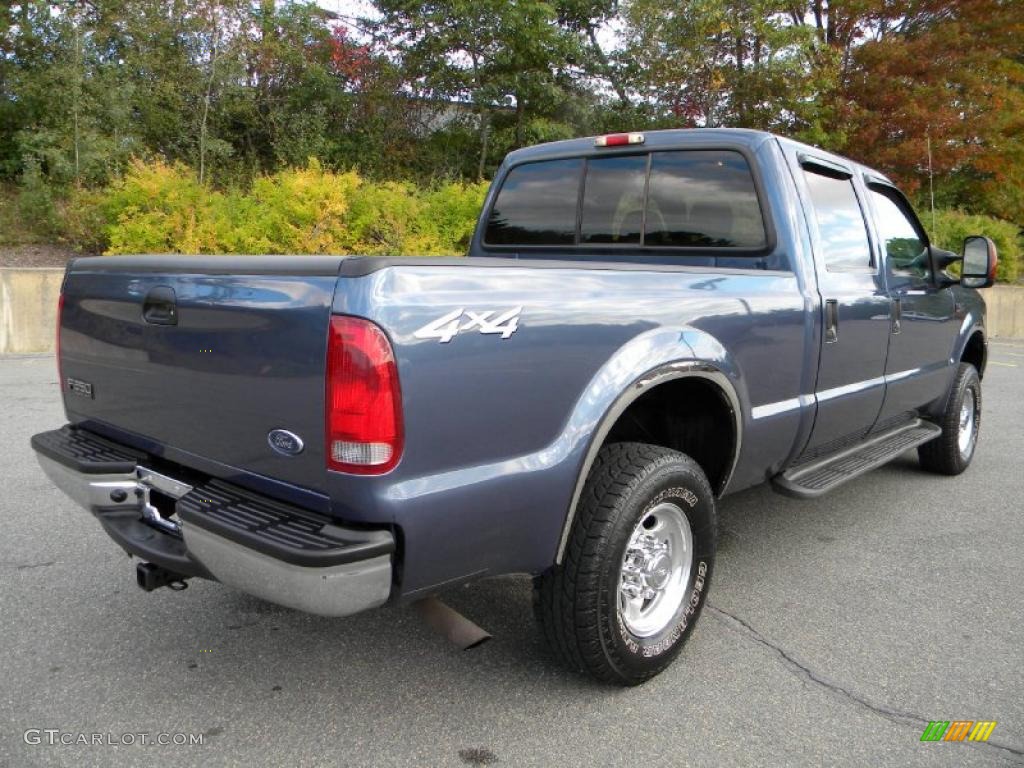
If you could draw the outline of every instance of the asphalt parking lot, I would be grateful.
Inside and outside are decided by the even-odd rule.
[[[532,618],[527,578],[494,579],[453,590],[444,599],[494,634],[494,641],[462,653],[431,632],[409,607],[389,607],[347,619],[331,620],[288,611],[209,582],[146,594],[135,587],[133,566],[92,520],[49,484],[30,453],[29,435],[63,424],[53,357],[0,357],[0,526],[0,766],[98,765],[508,766],[1024,765],[1024,342],[998,342],[991,347],[979,448],[971,469],[958,479],[923,474],[913,452],[813,503],[790,500],[761,487],[727,498],[720,507],[721,547],[709,607],[678,662],[663,675],[637,690],[610,689],[565,671],[550,658]],[[73,734],[203,733],[201,746],[26,744],[28,729],[54,729]],[[929,720],[997,720],[989,743],[921,743],[920,736]]]

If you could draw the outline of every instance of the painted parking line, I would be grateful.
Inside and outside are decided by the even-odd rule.
[[[989,364],[1006,367],[1010,367],[1015,368],[1019,367],[1019,365],[1015,363],[1004,362],[1002,361],[990,360]]]

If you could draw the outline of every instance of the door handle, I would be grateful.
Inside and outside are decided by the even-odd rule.
[[[147,293],[143,303],[143,318],[147,323],[163,325],[177,325],[178,320],[175,294],[173,288],[166,286],[156,286]]]
[[[902,306],[902,300],[900,296],[897,296],[892,299],[891,315],[892,319],[892,326],[891,331],[894,336],[901,332]]]
[[[838,302],[834,299],[830,299],[826,301],[825,310],[825,343],[834,343],[838,341]]]

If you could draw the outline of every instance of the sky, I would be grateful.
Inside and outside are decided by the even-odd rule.
[[[372,3],[361,0],[317,0],[318,5],[343,17],[365,17],[374,15],[374,9]]]

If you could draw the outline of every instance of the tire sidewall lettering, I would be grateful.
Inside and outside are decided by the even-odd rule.
[[[645,513],[667,499],[671,498],[680,500],[687,504],[690,509],[693,509],[700,500],[695,493],[688,488],[682,487],[671,487],[663,490],[650,502],[645,507]]]
[[[640,640],[631,634],[624,624],[617,608],[618,600],[617,592],[612,603],[617,609],[613,611],[616,634],[627,652],[635,658],[652,659],[664,655],[677,645],[691,627],[703,600],[713,562],[713,558],[701,557],[694,562],[694,572],[688,598],[684,599],[678,616],[671,628],[665,631],[652,642]],[[641,517],[649,510],[666,501],[677,502],[686,515],[694,532],[696,552],[707,548],[697,538],[704,535],[705,527],[694,520],[694,513],[700,502],[700,497],[690,488],[675,483],[660,491],[642,507]]]
[[[650,645],[640,645],[628,631],[617,614],[617,623],[621,639],[631,653],[647,658],[659,656],[673,647],[686,631],[701,602],[706,581],[705,577],[708,571],[708,563],[702,559],[698,565],[696,578],[685,608],[677,622],[665,637]]]

